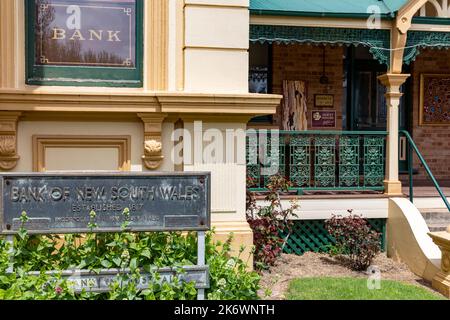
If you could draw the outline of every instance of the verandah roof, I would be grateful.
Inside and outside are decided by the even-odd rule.
[[[314,27],[286,26],[258,25],[250,25],[250,42],[257,43],[310,44],[350,45],[360,45],[368,47],[374,58],[383,64],[389,65],[390,52],[384,48],[389,48],[390,44],[390,34],[389,30],[373,29],[352,29],[336,28]]]
[[[390,59],[390,31],[381,29],[328,28],[324,27],[309,27],[286,25],[261,25],[251,24],[250,29],[250,41],[262,43],[282,43],[286,44],[301,43],[305,44],[362,45],[368,47],[374,58],[383,64],[389,65]],[[350,17],[354,18],[361,17],[366,17],[372,13],[367,13],[369,6],[376,5],[380,8],[381,17],[392,19],[396,12],[409,0],[250,0],[250,9],[252,14],[267,15],[304,16],[333,17],[341,18]],[[408,33],[407,42],[404,54],[404,62],[408,64],[415,60],[421,48],[450,49],[450,32],[409,30]],[[436,23],[444,25],[450,24],[450,18],[433,18],[426,21],[428,23]]]
[[[369,7],[374,6],[378,7],[382,17],[393,17],[396,12],[409,0],[250,0],[250,10],[252,14],[273,15],[324,16],[333,17],[366,17],[370,15],[372,11],[367,12]]]

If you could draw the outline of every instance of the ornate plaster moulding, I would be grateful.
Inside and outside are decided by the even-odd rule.
[[[164,158],[162,154],[162,124],[167,115],[163,113],[139,113],[138,116],[144,124],[144,155],[142,156],[142,160],[144,164],[147,169],[154,170],[160,167]]]
[[[10,170],[14,168],[20,158],[17,154],[17,123],[19,118],[21,114],[20,112],[0,112],[0,170]]]
[[[276,112],[276,108],[280,103],[282,97],[278,95],[246,94],[221,94],[199,93],[145,92],[141,91],[131,92],[113,92],[109,90],[104,92],[68,92],[20,90],[0,90],[0,110],[17,111],[56,111],[79,112],[131,112],[140,113],[144,112],[165,113],[191,113],[244,114],[272,114]]]

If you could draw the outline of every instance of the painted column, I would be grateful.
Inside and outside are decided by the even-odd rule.
[[[211,171],[211,202],[212,224],[215,230],[215,239],[224,242],[232,232],[233,233],[232,252],[238,256],[241,244],[246,248],[241,254],[241,258],[248,262],[248,266],[252,267],[252,257],[250,253],[253,245],[253,234],[246,220],[246,159],[245,134],[247,118],[236,116],[211,117],[215,119],[207,119],[203,117],[183,116],[184,123],[183,150],[183,171]]]
[[[410,75],[408,74],[388,74],[383,75],[378,78],[385,87],[386,85],[386,101],[388,110],[387,115],[387,130],[388,132],[386,154],[386,172],[384,184],[385,190],[385,194],[392,195],[402,195],[401,183],[399,180],[399,123],[399,112],[400,98],[404,95],[400,91],[400,87]]]

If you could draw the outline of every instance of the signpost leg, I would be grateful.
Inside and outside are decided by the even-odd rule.
[[[9,265],[6,271],[8,273],[13,273],[13,268],[14,250],[13,243],[14,245],[13,239],[14,241],[14,236],[12,235],[7,235],[6,238],[6,242],[10,243],[9,244],[8,254],[10,258]]]
[[[200,266],[204,266],[205,264],[205,233],[204,231],[200,231],[199,233],[198,231],[198,250],[197,254],[198,256],[197,261],[197,265]],[[205,289],[198,289],[197,299],[200,300],[205,300]]]

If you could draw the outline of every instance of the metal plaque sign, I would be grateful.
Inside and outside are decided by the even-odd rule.
[[[126,219],[130,222],[127,231],[205,231],[210,229],[210,173],[184,173],[138,173],[78,174],[56,173],[4,174],[0,176],[1,195],[0,212],[1,234],[14,234],[22,226],[30,233],[38,234],[61,233],[81,233],[90,231],[87,224],[95,223],[97,227],[92,232],[121,232],[121,226]],[[22,224],[20,217],[24,210],[29,220]],[[129,216],[122,214],[127,207]],[[93,210],[96,215],[90,215]]]
[[[110,286],[116,281],[120,281],[121,286],[126,286],[129,282],[134,281],[137,289],[142,290],[147,289],[149,285],[155,280],[151,274],[145,272],[141,272],[138,278],[133,280],[125,278],[123,279],[118,276],[131,274],[129,269],[104,269],[97,272],[86,270],[66,270],[62,272],[49,271],[45,274],[52,275],[61,274],[62,279],[66,279],[75,292],[79,293],[83,291],[100,293],[110,291]],[[181,273],[175,268],[168,267],[156,269],[156,272],[159,276],[159,283],[167,282],[171,283],[175,277],[184,282],[195,282],[195,289],[206,289],[210,287],[209,270],[208,266],[184,266]],[[29,275],[39,275],[41,272],[30,272]]]
[[[312,128],[335,128],[336,126],[336,111],[331,111],[313,110],[312,113],[312,117],[311,124]]]

